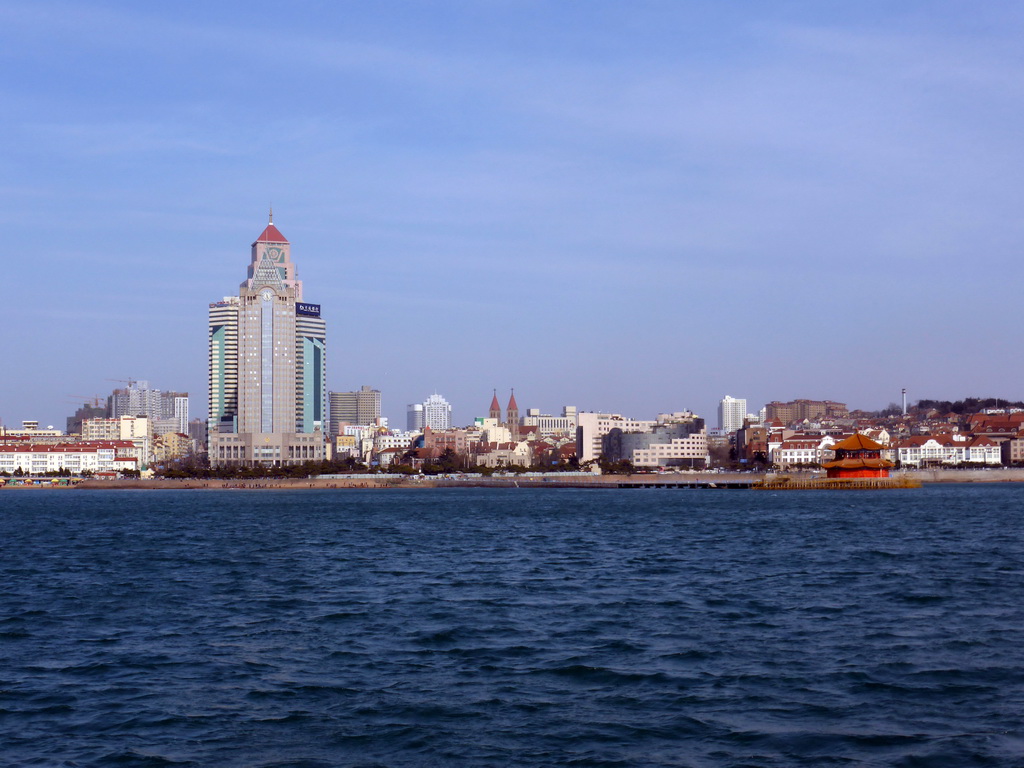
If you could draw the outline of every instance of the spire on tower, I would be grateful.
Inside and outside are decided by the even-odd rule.
[[[272,204],[270,204],[269,209],[269,220],[268,222],[271,226],[273,223],[273,213]]]
[[[515,397],[513,388],[506,411],[506,425],[510,431],[513,440],[518,442],[519,436],[519,409]]]

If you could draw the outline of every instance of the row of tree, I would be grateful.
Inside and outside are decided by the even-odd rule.
[[[420,463],[416,461],[416,454],[411,450],[397,458],[387,467],[369,466],[351,457],[339,458],[326,461],[311,461],[296,465],[280,466],[211,467],[206,456],[191,455],[156,469],[156,475],[168,478],[238,479],[279,478],[304,478],[317,475],[374,473],[439,475],[469,472],[489,475],[498,470],[519,473],[530,471],[577,471],[580,467],[575,458],[550,465],[529,467],[516,465],[494,468],[469,465],[464,458],[449,448],[436,458]]]
[[[85,470],[80,473],[72,473],[69,469],[65,468],[58,470],[53,470],[40,473],[25,472],[21,467],[17,467],[12,472],[4,471],[0,471],[0,476],[7,477],[70,477],[74,476],[81,477],[91,477],[94,473],[90,470]]]
[[[4,471],[0,471],[0,476],[5,477],[13,477],[17,478],[24,477],[63,477],[68,478],[73,477],[90,478],[94,476],[94,471],[87,469],[77,473],[73,473],[69,468],[64,468],[57,470],[51,470],[39,473],[25,472],[21,467],[17,467],[13,472]],[[138,470],[123,470],[119,473],[125,477],[140,477],[142,473]]]
[[[154,470],[157,476],[169,478],[234,479],[282,478],[303,478],[324,474],[357,474],[378,471],[349,457],[324,461],[308,461],[300,464],[284,466],[269,466],[211,467],[206,455],[190,455],[179,460],[171,462]]]

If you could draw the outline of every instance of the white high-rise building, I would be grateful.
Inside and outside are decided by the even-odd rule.
[[[178,393],[174,393],[173,400],[173,416],[177,422],[178,426],[177,433],[188,435],[189,415],[189,402],[187,394]]]
[[[746,413],[747,404],[745,399],[734,398],[727,395],[720,402],[718,410],[719,422],[719,428],[727,433],[732,433],[742,428]]]
[[[436,393],[430,396],[423,404],[423,417],[424,427],[430,427],[433,431],[444,430],[451,428],[451,419],[452,407],[443,397]]]

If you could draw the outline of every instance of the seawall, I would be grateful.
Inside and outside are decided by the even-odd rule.
[[[208,490],[243,489],[248,490],[365,489],[459,487],[612,488],[623,487],[704,487],[717,489],[747,487],[767,477],[786,475],[794,480],[807,480],[824,475],[820,472],[795,472],[764,475],[755,473],[696,473],[681,473],[616,475],[527,475],[485,478],[461,476],[409,477],[394,477],[370,474],[346,477],[287,479],[265,478],[254,480],[188,479],[144,479],[88,480],[72,487],[80,489],[185,489]],[[963,483],[1024,482],[1024,468],[996,468],[988,470],[959,470],[949,469],[896,472],[894,476],[903,474],[922,483]]]

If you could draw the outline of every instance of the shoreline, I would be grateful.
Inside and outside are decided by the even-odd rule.
[[[797,481],[820,477],[820,473],[795,472],[770,474],[734,473],[704,473],[605,475],[582,474],[578,477],[534,475],[492,478],[447,476],[421,476],[393,477],[385,475],[366,475],[342,477],[233,479],[146,479],[86,480],[70,485],[50,484],[44,481],[37,485],[4,485],[3,490],[54,489],[111,490],[303,490],[473,488],[575,488],[579,489],[640,488],[677,488],[734,489],[750,487],[753,483],[783,474]],[[907,477],[924,484],[951,483],[1024,483],[1024,468],[1000,468],[987,470],[926,470],[893,473],[892,477]]]

